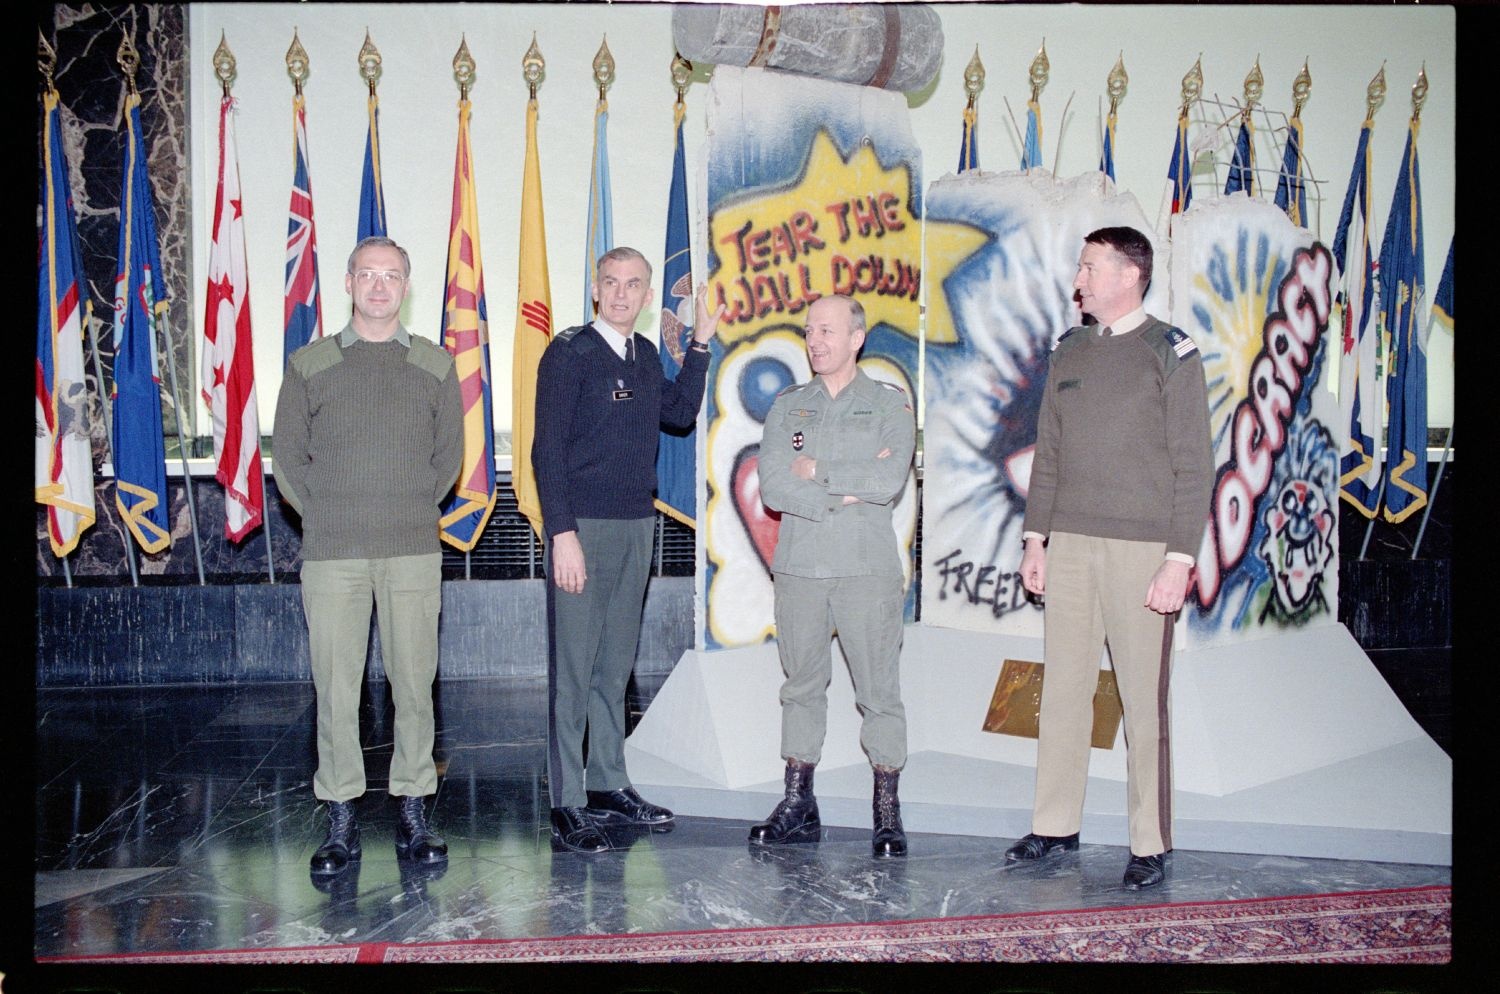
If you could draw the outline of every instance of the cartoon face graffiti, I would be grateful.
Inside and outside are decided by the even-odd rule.
[[[1257,552],[1267,567],[1273,582],[1272,600],[1283,615],[1295,618],[1329,608],[1322,592],[1325,573],[1334,558],[1337,520],[1332,504],[1336,490],[1336,464],[1330,438],[1323,427],[1314,423],[1297,433],[1288,456],[1289,472],[1278,471],[1273,497],[1263,505],[1262,519],[1265,534]]]

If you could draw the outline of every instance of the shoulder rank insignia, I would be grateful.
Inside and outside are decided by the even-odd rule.
[[[1079,329],[1075,327],[1064,332],[1051,347],[1051,351],[1055,351],[1062,343],[1062,342],[1075,333]]]
[[[1165,334],[1166,342],[1171,346],[1178,357],[1184,359],[1198,351],[1196,345],[1186,333],[1175,327],[1167,327]]]

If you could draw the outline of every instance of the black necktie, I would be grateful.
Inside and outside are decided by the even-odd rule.
[[[627,339],[626,356],[626,360],[627,364],[633,364],[634,360],[633,337]]]

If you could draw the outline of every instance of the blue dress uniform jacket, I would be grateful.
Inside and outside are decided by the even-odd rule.
[[[766,419],[758,463],[762,500],[766,506],[783,514],[771,571],[810,578],[904,574],[892,523],[893,509],[908,480],[915,447],[915,418],[908,395],[900,388],[874,380],[858,369],[852,382],[832,398],[820,378],[788,388],[779,395]],[[816,478],[807,481],[791,474],[791,463],[800,454],[816,460]],[[858,503],[844,504],[846,494],[860,499]],[[891,452],[885,459],[876,457],[885,448]]]

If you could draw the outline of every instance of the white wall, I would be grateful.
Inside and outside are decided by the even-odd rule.
[[[477,170],[497,428],[508,430],[526,91],[519,64],[534,32],[548,67],[540,92],[539,138],[554,318],[559,328],[581,321],[584,240],[595,93],[590,64],[604,34],[618,66],[609,94],[611,171],[617,240],[661,259],[672,143],[671,4],[609,4],[191,4],[190,13],[195,319],[199,332],[217,165],[218,85],[210,62],[222,30],[238,61],[238,131],[262,431],[269,434],[282,363],[281,289],[292,162],[292,87],[283,62],[295,26],[312,64],[305,90],[326,331],[337,332],[350,313],[341,277],[354,236],[366,122],[365,86],[356,66],[366,27],[385,60],[379,88],[384,189],[391,234],[412,252],[414,272],[405,316],[412,331],[439,340],[459,97],[450,66],[462,35],[478,65],[470,130]],[[1424,62],[1430,87],[1420,138],[1427,286],[1434,293],[1454,228],[1455,17],[1444,7],[1256,6],[1099,6],[938,3],[945,38],[943,70],[927,90],[910,96],[913,131],[926,156],[924,184],[956,167],[964,101],[962,71],[977,45],[988,75],[980,103],[980,162],[988,170],[1015,168],[1020,151],[1005,107],[1024,122],[1028,65],[1045,37],[1052,78],[1042,94],[1045,166],[1064,177],[1097,167],[1100,108],[1107,74],[1122,50],[1130,85],[1119,111],[1116,178],[1153,216],[1164,186],[1183,75],[1202,52],[1205,96],[1238,99],[1244,77],[1259,56],[1268,110],[1290,112],[1292,81],[1307,56],[1314,88],[1302,115],[1308,164],[1323,183],[1320,236],[1331,243],[1372,78],[1384,61],[1389,91],[1372,138],[1374,229],[1383,232],[1410,117],[1410,88]],[[1429,343],[1429,423],[1441,427],[1453,422],[1452,335],[1437,326]],[[690,200],[698,202],[706,91],[702,68],[689,92],[686,134]],[[658,321],[654,300],[637,327],[650,336]],[[1262,143],[1257,164],[1270,166],[1271,145]]]

